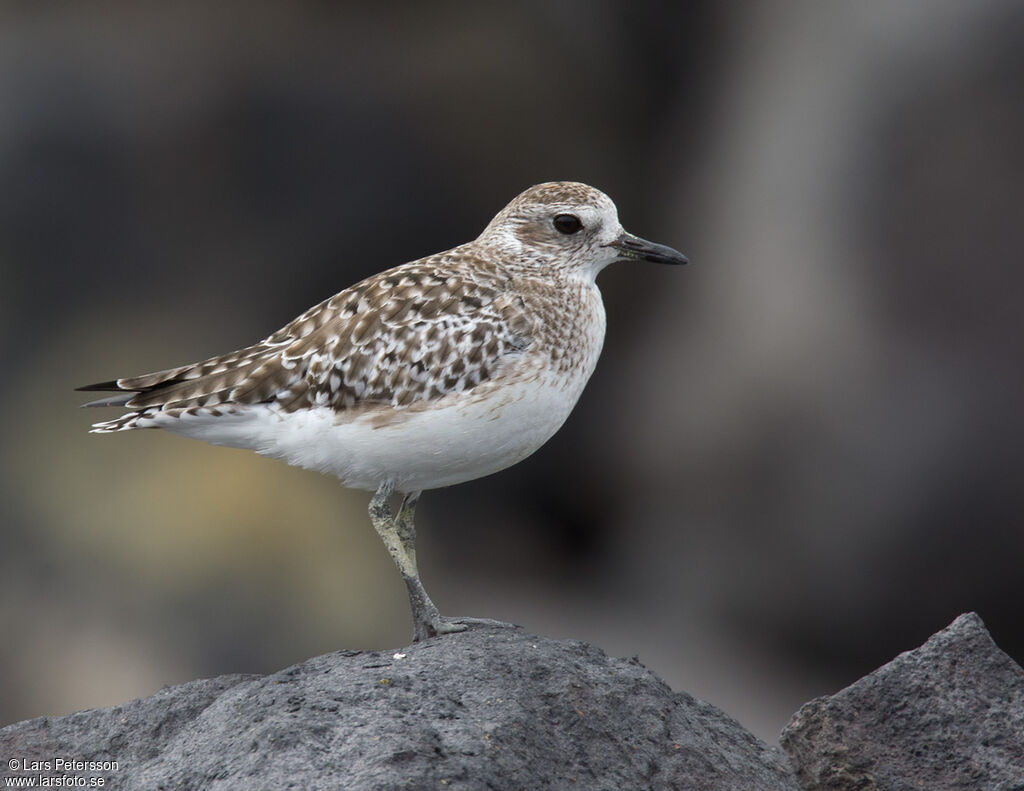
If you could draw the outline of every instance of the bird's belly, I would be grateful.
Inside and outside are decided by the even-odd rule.
[[[541,447],[562,425],[579,397],[559,386],[522,383],[496,389],[477,398],[474,394],[462,399],[444,399],[435,407],[401,415],[400,419],[376,428],[368,425],[372,421],[360,420],[337,428],[339,444],[349,450],[341,469],[331,470],[348,485],[358,488],[375,489],[384,478],[393,480],[398,491],[414,491],[448,486],[491,474],[521,461]]]
[[[536,377],[487,384],[471,391],[451,394],[431,403],[395,411],[372,411],[347,419],[324,406],[281,414],[264,405],[235,417],[219,418],[191,431],[189,421],[175,421],[164,428],[217,444],[248,448],[286,463],[335,475],[347,486],[374,491],[385,479],[393,482],[397,491],[415,491],[448,486],[488,475],[521,461],[542,446],[566,420],[582,391],[586,376],[563,378],[538,373]]]

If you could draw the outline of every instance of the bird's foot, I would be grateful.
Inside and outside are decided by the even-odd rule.
[[[465,631],[476,628],[522,628],[518,625],[491,619],[463,617],[449,617],[437,615],[428,621],[416,623],[414,629],[414,641],[417,642],[432,637]]]

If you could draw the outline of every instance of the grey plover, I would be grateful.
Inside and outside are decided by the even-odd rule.
[[[116,393],[84,406],[123,406],[133,411],[92,427],[96,434],[154,427],[221,445],[246,448],[294,465],[336,475],[346,487],[373,491],[368,515],[406,582],[412,607],[415,640],[497,621],[442,617],[420,582],[416,561],[414,514],[420,492],[483,477],[519,462],[542,446],[566,420],[594,369],[603,343],[606,319],[595,277],[608,264],[629,259],[681,265],[688,259],[675,250],[625,233],[612,200],[595,188],[575,182],[553,182],[530,187],[500,211],[475,241],[376,274],[332,296],[257,344],[197,363],[78,388]],[[388,503],[393,492],[402,496],[395,514]]]

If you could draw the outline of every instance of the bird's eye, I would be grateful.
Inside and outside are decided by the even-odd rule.
[[[562,234],[570,235],[575,233],[582,229],[582,224],[580,220],[577,216],[570,214],[560,214],[554,217],[553,222],[554,227]]]

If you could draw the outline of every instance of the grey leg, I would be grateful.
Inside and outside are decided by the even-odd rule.
[[[383,483],[370,501],[369,510],[370,519],[405,581],[408,591],[412,610],[415,642],[442,634],[464,631],[473,626],[513,626],[503,622],[485,619],[449,618],[442,616],[426,592],[419,578],[415,547],[415,509],[421,492],[406,493],[396,517],[392,515],[388,500],[393,490],[392,483]]]

